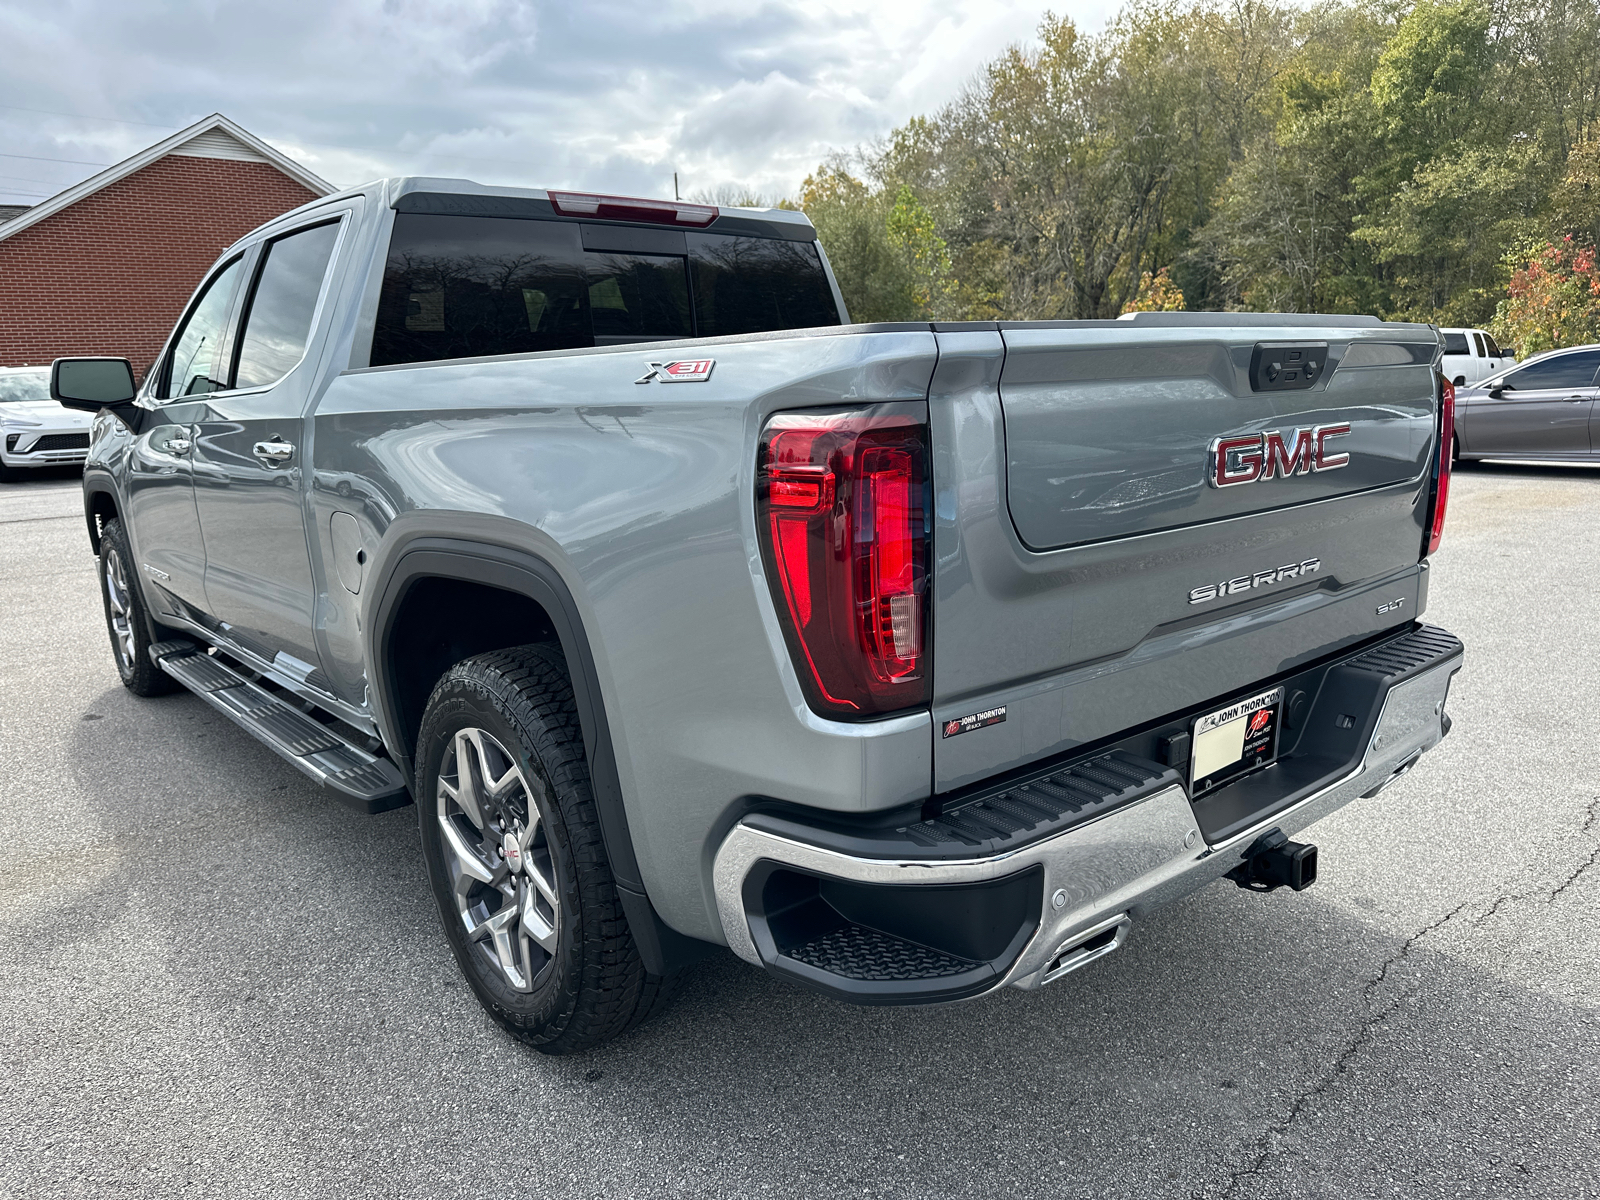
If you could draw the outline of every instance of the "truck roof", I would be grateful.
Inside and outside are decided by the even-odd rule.
[[[558,196],[574,194],[563,190],[490,186],[459,178],[400,176],[380,181],[390,206],[400,212],[584,221],[593,224],[650,224],[654,222],[617,220],[601,215],[576,216],[559,212],[551,201],[552,190]],[[782,238],[787,240],[814,241],[817,233],[804,213],[792,209],[740,207],[660,200],[666,209],[682,204],[711,209],[717,215],[707,224],[695,227],[694,231]],[[625,199],[602,195],[601,199]]]

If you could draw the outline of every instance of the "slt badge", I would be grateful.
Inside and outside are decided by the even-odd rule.
[[[642,377],[634,381],[637,384],[647,384],[654,380],[664,383],[693,382],[703,382],[709,379],[715,364],[715,359],[683,360],[662,363],[648,362],[650,370]]]

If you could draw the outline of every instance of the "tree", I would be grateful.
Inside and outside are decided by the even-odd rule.
[[[1600,341],[1600,271],[1597,267],[1594,246],[1580,246],[1567,237],[1556,243],[1545,241],[1528,243],[1506,253],[1506,266],[1512,270],[1506,298],[1499,304],[1492,327],[1497,339],[1517,347],[1523,357],[1559,347]]]
[[[918,282],[905,251],[891,242],[884,197],[848,172],[846,160],[826,165],[805,180],[797,204],[811,220],[826,251],[852,320],[859,322],[910,320],[924,314],[918,295]]]
[[[1087,35],[1069,20],[1047,15],[1033,42],[1008,49],[944,110],[908,121],[878,145],[827,162],[807,180],[805,204],[818,223],[854,312],[875,317],[1102,318],[1120,314],[1162,270],[1189,307],[1354,312],[1454,323],[1482,323],[1494,310],[1515,270],[1505,250],[1537,238],[1600,242],[1600,0],[1326,0],[1308,8],[1285,0],[1131,0],[1104,32]]]
[[[1169,275],[1169,268],[1163,267],[1154,273],[1144,271],[1136,294],[1123,308],[1123,313],[1151,311],[1160,312],[1185,310],[1185,300],[1183,292],[1174,284]]]

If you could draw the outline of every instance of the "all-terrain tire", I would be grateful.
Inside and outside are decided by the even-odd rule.
[[[558,646],[539,644],[483,654],[457,664],[437,683],[424,712],[417,745],[415,787],[425,861],[450,945],[478,1000],[494,1020],[519,1039],[550,1055],[585,1051],[623,1034],[664,1005],[677,979],[647,973],[629,929],[606,855],[592,792],[579,721],[565,660]],[[447,797],[462,778],[465,737],[504,750],[521,771],[526,787],[510,784],[510,794],[529,793],[519,804],[526,824],[539,823],[538,850],[560,900],[553,950],[518,988],[496,964],[499,960],[482,935],[488,920],[474,921],[461,899],[460,840],[451,843],[446,833]],[[524,861],[513,845],[497,857],[487,833],[472,846],[479,868]],[[462,824],[469,841],[492,824],[486,817],[477,828]],[[502,902],[469,879],[493,904]],[[529,819],[525,810],[537,805],[537,817]]]
[[[135,562],[127,536],[120,519],[113,518],[103,523],[98,575],[102,601],[115,662],[123,685],[136,695],[149,697],[170,694],[181,686],[152,662],[149,655],[151,625],[136,573]]]

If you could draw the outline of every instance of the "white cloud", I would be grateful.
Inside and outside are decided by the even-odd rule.
[[[940,108],[1006,45],[1032,36],[1045,4],[956,0],[904,4],[833,0],[682,0],[676,4],[534,2],[522,0],[285,0],[269,5],[227,5],[191,0],[137,6],[94,0],[52,6],[0,0],[0,38],[8,47],[0,104],[146,122],[119,124],[0,109],[0,151],[36,158],[0,157],[0,203],[35,200],[94,172],[92,167],[37,159],[116,160],[211,111],[222,111],[341,186],[388,173],[454,175],[520,186],[574,186],[660,196],[678,170],[686,193],[738,182],[771,193],[790,193],[825,154],[883,136],[911,116]],[[1089,0],[1069,11],[1081,24],[1098,28],[1112,11],[1111,0]]]

